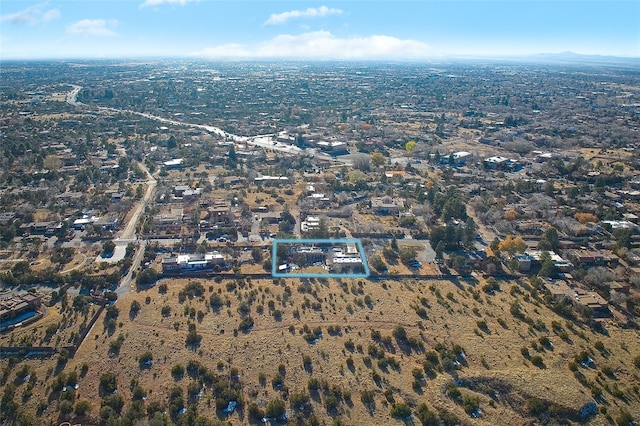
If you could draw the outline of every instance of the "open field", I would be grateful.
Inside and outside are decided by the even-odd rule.
[[[200,398],[191,400],[200,416],[225,418],[222,412],[215,410],[216,401],[211,389],[203,389],[197,379],[172,375],[172,368],[195,360],[215,374],[238,383],[246,409],[232,413],[226,420],[236,425],[250,422],[247,405],[254,402],[263,409],[272,400],[286,399],[308,390],[310,379],[318,379],[320,390],[310,393],[312,414],[305,415],[308,422],[340,418],[344,424],[402,424],[390,415],[392,403],[425,404],[433,411],[444,411],[469,424],[517,424],[534,415],[533,401],[539,400],[553,402],[558,410],[576,422],[575,411],[592,400],[591,389],[580,384],[568,366],[582,350],[596,363],[590,368],[578,366],[577,371],[603,393],[602,407],[615,418],[621,407],[631,413],[640,410],[638,387],[640,371],[633,365],[633,357],[640,353],[638,331],[607,327],[609,335],[595,334],[583,325],[565,321],[529,295],[518,283],[501,282],[501,290],[492,296],[482,292],[482,283],[435,281],[295,280],[225,281],[170,279],[118,301],[119,315],[111,331],[101,317],[74,357],[60,370],[64,374],[89,368],[79,380],[75,398],[91,401],[90,418],[76,418],[84,424],[96,423],[100,411],[99,378],[104,372],[116,373],[118,392],[129,402],[132,396],[131,380],[149,392],[146,404],[156,401],[166,407],[169,393],[175,386],[202,391]],[[31,412],[50,395],[55,375],[56,359],[42,361],[26,360],[13,367],[7,380],[16,381],[18,397],[28,386],[15,377],[24,364],[38,379],[24,405]],[[44,319],[30,327],[0,336],[2,346],[30,336],[34,345],[40,342],[48,325],[66,320],[61,343],[85,317],[52,309]],[[457,379],[464,401],[477,401],[479,418],[469,417],[462,402],[457,403],[445,391],[446,385]],[[40,425],[60,421],[58,416],[59,392],[39,419]],[[425,360],[434,348],[441,350],[439,364],[424,374]],[[453,368],[442,356],[457,345],[463,354],[454,357],[461,365]],[[188,347],[186,343],[190,323],[201,342]],[[367,408],[360,399],[364,391],[373,391],[374,403]],[[142,366],[137,359],[147,351],[153,356],[152,366]],[[242,317],[251,317],[255,324],[244,332],[239,329]],[[517,299],[524,321],[513,316],[510,308]],[[557,321],[567,333],[563,340],[553,329],[552,321]],[[136,315],[130,315],[130,306],[135,299],[142,307]],[[591,418],[593,424],[608,423],[603,413]],[[109,350],[122,334],[120,351]],[[546,348],[539,342],[545,335],[552,344]],[[537,417],[543,421],[549,413],[541,412]],[[528,346],[528,360],[520,351]],[[286,408],[291,419],[295,410]]]

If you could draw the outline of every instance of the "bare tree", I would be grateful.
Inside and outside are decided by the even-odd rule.
[[[364,172],[366,172],[370,170],[370,156],[365,154],[361,154],[356,156],[355,156],[353,160],[353,167]]]
[[[553,216],[552,212],[557,206],[556,201],[552,198],[548,196],[541,194],[533,194],[528,201],[528,205],[535,217],[547,219]]]
[[[552,225],[558,230],[562,232],[571,236],[577,236],[583,226],[578,221],[573,218],[565,216],[551,219]]]
[[[608,282],[615,281],[617,277],[612,271],[604,267],[593,267],[588,270],[583,280],[587,283],[594,286],[601,285]]]

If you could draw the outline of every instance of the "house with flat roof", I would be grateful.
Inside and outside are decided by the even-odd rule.
[[[101,228],[101,229],[106,231],[109,230],[115,230],[118,226],[119,220],[117,216],[113,215],[109,215],[107,216],[97,217],[93,222],[94,225]]]
[[[385,170],[385,175],[388,179],[397,178],[401,180],[405,179],[408,175],[407,171],[401,170],[387,170],[386,172]]]
[[[630,221],[626,220],[606,220],[601,222],[604,224],[610,226],[612,230],[619,229],[632,229],[632,230],[637,228],[636,224]]]
[[[383,215],[395,215],[399,214],[401,208],[404,208],[404,202],[402,199],[389,197],[388,195],[383,197],[371,197],[371,203],[372,209],[375,213]]]
[[[309,232],[313,230],[319,229],[320,225],[320,217],[318,216],[308,216],[305,220],[301,222],[301,231],[307,233],[305,232]]]
[[[178,169],[182,167],[184,160],[185,159],[179,158],[178,159],[174,159],[163,162],[163,165],[168,169]]]
[[[222,199],[217,199],[213,201],[213,205],[208,207],[208,215],[207,219],[208,223],[212,225],[229,224],[233,222],[233,216],[231,213],[231,205],[229,201]]]
[[[575,293],[573,289],[563,280],[554,280],[552,281],[545,281],[544,284],[545,288],[549,291],[554,301],[565,301],[569,300],[573,301],[573,297]]]
[[[510,159],[506,157],[498,156],[494,156],[492,157],[486,158],[483,162],[485,169],[496,170],[513,170],[519,168],[520,166],[517,160]]]
[[[78,230],[82,229],[86,226],[92,224],[98,218],[94,217],[90,217],[87,215],[82,215],[84,216],[75,220],[74,219],[73,225],[74,229]]]
[[[261,183],[267,183],[282,184],[289,183],[289,178],[285,176],[272,176],[267,175],[263,176],[255,177],[254,181],[256,184]]]
[[[0,300],[0,329],[8,328],[20,323],[25,320],[35,316],[39,307],[41,306],[42,298],[40,295],[28,292],[22,293],[6,298]]]
[[[459,166],[464,165],[473,158],[473,154],[471,152],[463,151],[458,151],[460,152],[455,152],[451,154],[449,158],[444,157],[442,161],[451,163],[451,165]]]
[[[57,221],[50,221],[48,222],[32,222],[23,224],[19,227],[23,233],[33,235],[42,235],[49,236],[54,234],[58,230],[62,228],[62,223]]]
[[[334,256],[330,261],[330,269],[332,273],[349,273],[358,274],[364,272],[364,267],[361,256]]]
[[[292,247],[298,255],[302,255],[304,257],[307,264],[312,264],[318,262],[325,262],[326,258],[326,254],[321,248],[314,246],[304,246],[300,247]]]
[[[556,253],[552,251],[547,251],[555,267],[561,272],[569,272],[573,269],[573,265],[570,261],[566,260]],[[527,250],[522,257],[524,258],[526,257],[529,261],[529,267],[540,264],[543,256],[544,251],[538,250]],[[518,259],[519,262],[519,266],[521,266],[520,259]],[[526,271],[526,269],[521,269],[521,271]]]
[[[577,309],[588,311],[594,317],[599,318],[612,316],[611,315],[607,301],[602,298],[598,293],[581,289],[576,289],[573,302]]]
[[[341,141],[319,141],[316,145],[319,149],[331,155],[335,155],[348,153],[347,144]]]
[[[153,221],[152,221],[155,231],[160,231],[168,233],[178,233],[181,231],[184,219],[184,216],[182,207],[173,207],[163,211],[153,216]]]
[[[594,291],[589,291],[582,288],[569,286],[564,280],[553,280],[544,282],[545,287],[555,301],[570,301],[576,309],[589,312],[594,318],[610,317],[611,315],[607,301]]]
[[[186,254],[168,257],[162,259],[162,267],[163,273],[211,270],[218,266],[222,268],[225,266],[225,256],[217,252],[210,252],[212,253],[200,254]]]

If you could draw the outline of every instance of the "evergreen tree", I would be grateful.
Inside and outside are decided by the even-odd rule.
[[[551,251],[557,249],[559,246],[559,239],[558,232],[555,228],[551,227],[544,232],[543,236],[539,242],[537,248],[540,250]]]
[[[229,149],[227,161],[227,165],[234,170],[237,166],[237,156],[236,154],[234,145],[231,145]]]
[[[391,242],[391,248],[395,253],[399,252],[399,249],[396,237],[394,235]]]
[[[541,267],[538,273],[538,276],[543,277],[554,277],[557,273],[557,268],[554,263],[549,252],[546,251],[541,254]]]
[[[175,137],[175,136],[172,135],[168,140],[167,143],[167,148],[168,150],[172,150],[177,147],[177,141]]]
[[[463,240],[463,245],[468,248],[473,248],[476,234],[477,235],[478,228],[473,218],[468,218],[466,222],[464,231]]]
[[[499,248],[500,242],[499,238],[496,236],[492,242],[491,241],[490,247],[495,255],[498,256],[499,256],[500,250]]]
[[[443,241],[439,241],[435,248],[436,259],[441,259],[443,258],[443,254],[445,249],[445,245]]]

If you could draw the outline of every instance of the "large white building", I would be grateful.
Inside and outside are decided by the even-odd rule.
[[[500,156],[494,156],[485,159],[484,162],[485,167],[492,169],[494,169],[505,168],[509,160],[508,158]]]
[[[473,156],[471,152],[463,151],[458,151],[460,152],[455,152],[451,154],[452,160],[453,160],[453,164],[451,165],[463,165],[473,158]]]
[[[169,257],[162,259],[162,266],[163,272],[171,272],[192,271],[212,269],[217,265],[221,267],[225,265],[225,257],[221,254],[217,252],[212,252],[205,254],[186,254]]]
[[[170,169],[176,169],[182,167],[184,161],[181,157],[176,159],[172,159],[164,162],[163,163],[164,166]]]

